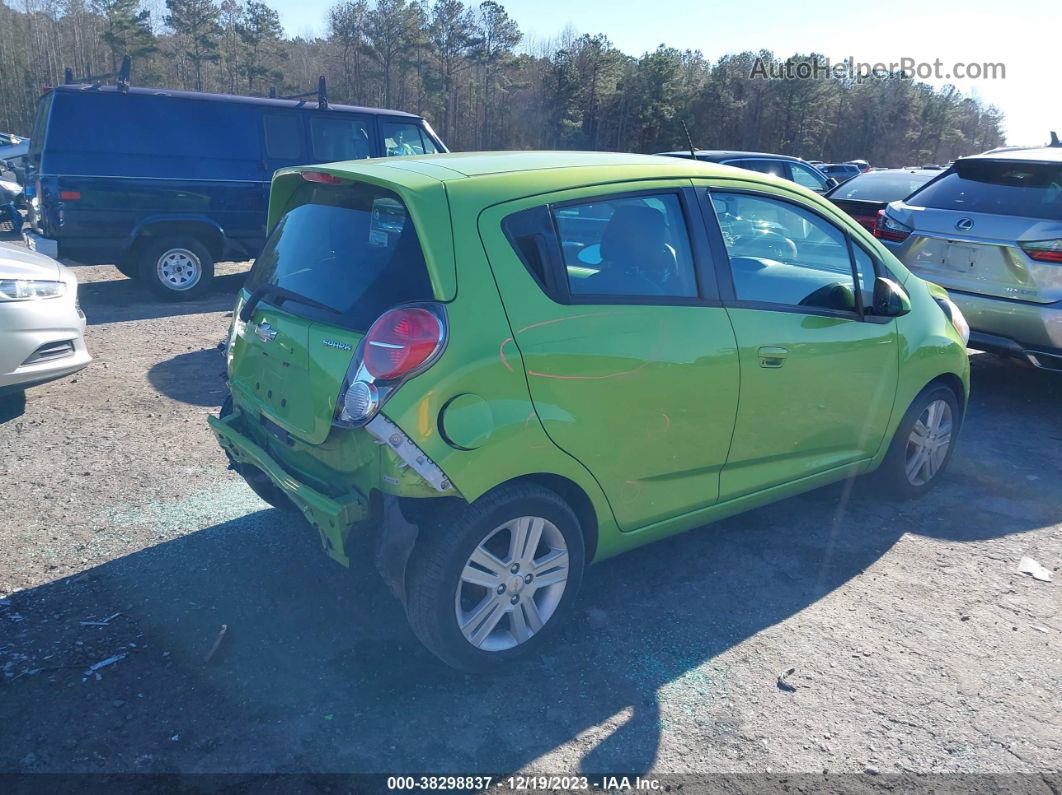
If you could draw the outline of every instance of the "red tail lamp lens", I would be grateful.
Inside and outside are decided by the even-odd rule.
[[[67,201],[77,201],[81,199],[81,195],[80,191],[66,190],[60,191],[59,196],[60,200]]]
[[[375,379],[390,380],[401,377],[417,369],[431,357],[442,341],[442,326],[436,315],[425,309],[413,307],[390,310],[383,315],[373,324],[365,338],[364,355],[364,367]]]
[[[311,171],[300,172],[304,181],[336,185],[343,184],[344,180],[331,174],[325,172]]]
[[[1030,242],[1020,244],[1026,254],[1035,260],[1062,264],[1062,239]]]

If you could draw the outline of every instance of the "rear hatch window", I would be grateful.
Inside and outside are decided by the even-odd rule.
[[[241,409],[260,420],[259,432],[269,431],[271,449],[283,459],[291,454],[293,440],[284,433],[310,444],[321,444],[330,432],[336,398],[357,346],[366,331],[381,314],[395,305],[434,298],[426,263],[414,225],[402,200],[393,192],[363,183],[333,185],[305,182],[297,188],[251,271],[244,288],[260,299],[232,344],[229,374],[233,393]]]
[[[1062,219],[1062,164],[1040,163],[1005,160],[975,159],[956,163],[952,171],[923,188],[908,199],[907,204],[914,206],[963,212],[1017,216],[1056,220]]]
[[[381,313],[398,304],[434,298],[428,271],[415,228],[401,199],[391,191],[363,183],[341,186],[323,185],[307,182],[295,191],[289,209],[279,221],[253,267],[245,286],[251,293],[262,286],[275,286],[309,299],[305,305],[294,301],[285,302],[284,311],[364,332]]]

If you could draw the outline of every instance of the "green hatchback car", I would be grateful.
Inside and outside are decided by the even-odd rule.
[[[913,275],[865,230],[832,204],[792,182],[731,167],[661,157],[598,153],[512,152],[437,155],[286,169],[274,176],[269,212],[270,237],[239,295],[226,349],[231,398],[210,425],[232,464],[266,502],[305,516],[331,557],[347,566],[352,556],[369,557],[402,603],[417,637],[444,662],[466,671],[494,668],[539,647],[572,610],[585,566],[649,542],[830,483],[877,470],[884,485],[901,496],[917,496],[937,483],[948,462],[966,405],[969,373],[965,320],[943,290]]]

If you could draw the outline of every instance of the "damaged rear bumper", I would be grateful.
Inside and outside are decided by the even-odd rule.
[[[237,424],[241,413],[237,410],[224,418],[208,417],[207,420],[220,445],[238,466],[251,466],[264,473],[291,501],[303,514],[309,523],[318,530],[325,550],[329,556],[346,567],[350,561],[346,553],[346,541],[352,525],[370,518],[369,503],[365,496],[355,491],[336,497],[331,497],[294,478],[265,450],[238,430]]]

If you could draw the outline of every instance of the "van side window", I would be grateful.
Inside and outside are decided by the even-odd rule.
[[[575,301],[581,296],[692,297],[698,295],[692,252],[681,200],[677,193],[654,193],[650,194],[596,198],[585,202],[564,204],[552,207],[571,295]]]
[[[433,142],[418,123],[412,122],[400,122],[381,119],[381,129],[386,156],[393,156],[433,154],[438,151]]]
[[[312,153],[316,162],[326,162],[363,159],[371,156],[371,143],[370,120],[345,114],[341,115],[329,116],[311,116],[310,122]]]
[[[737,301],[849,312],[857,311],[852,263],[845,234],[823,218],[791,203],[761,196],[736,193],[712,192],[712,201],[728,253],[735,294]]]
[[[302,117],[296,113],[276,114],[265,113],[263,117],[263,123],[266,153],[268,159],[283,160],[300,160],[303,156],[303,144]]]

